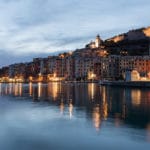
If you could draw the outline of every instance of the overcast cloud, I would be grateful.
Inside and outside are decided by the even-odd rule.
[[[45,53],[48,55],[53,52],[68,50],[72,50],[83,47],[86,43],[90,41],[99,33],[103,39],[105,39],[119,33],[125,32],[131,29],[141,27],[146,27],[150,25],[149,20],[150,0],[56,0],[0,0],[0,56],[5,56],[0,58],[0,66],[10,64],[10,62],[7,62],[5,58],[13,58],[11,63],[15,62],[22,60],[29,60],[33,57],[39,55],[37,54]]]

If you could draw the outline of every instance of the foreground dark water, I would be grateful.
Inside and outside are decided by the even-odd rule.
[[[96,84],[91,83],[89,84],[62,84],[58,83],[40,84],[42,83],[35,84],[29,83],[31,84],[0,84],[0,150],[55,150],[59,149],[68,150],[75,150],[79,149],[96,150],[103,149],[120,150],[134,149],[139,150],[143,149],[148,150],[150,149],[150,89],[143,89],[108,87],[102,87]]]

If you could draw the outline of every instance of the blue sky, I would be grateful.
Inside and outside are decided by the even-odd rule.
[[[53,53],[63,50],[73,50],[77,48],[82,48],[87,43],[93,39],[99,33],[103,39],[106,39],[120,33],[125,32],[131,29],[150,26],[149,20],[150,0],[58,0],[0,0],[0,66],[6,65],[11,63],[31,60],[32,57],[43,56],[47,56]]]

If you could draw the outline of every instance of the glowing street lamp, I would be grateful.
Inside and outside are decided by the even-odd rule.
[[[55,72],[53,76],[55,78],[57,76]]]
[[[41,82],[43,79],[43,77],[41,73],[39,73],[38,81]]]
[[[33,81],[33,77],[31,75],[29,78],[30,83],[31,82]]]
[[[89,72],[88,77],[89,80],[94,80],[96,78],[96,74],[92,73],[94,72]]]

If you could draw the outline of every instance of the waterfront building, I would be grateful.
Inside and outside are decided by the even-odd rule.
[[[67,66],[66,63],[67,63],[65,54],[61,54],[57,57],[56,62],[55,68],[56,66],[55,71],[55,73],[57,77],[62,77],[60,78],[65,77],[66,79],[67,75],[67,68],[66,70]]]
[[[14,64],[9,66],[9,79],[10,81],[14,81],[23,82],[25,80],[26,76],[26,64],[24,63],[17,63],[19,64]]]
[[[146,76],[150,70],[150,56],[127,56],[123,57],[119,57],[119,73],[120,75],[126,72],[126,70],[134,70],[134,69],[138,71],[139,72],[141,76]]]
[[[48,74],[52,76],[53,76],[54,72],[55,74],[56,62],[57,56],[49,56],[48,59]]]
[[[131,70],[125,72],[125,80],[128,81],[140,81],[140,75],[138,71],[134,70],[130,71]]]
[[[30,76],[30,78],[35,77],[37,72],[34,71],[37,70],[38,70],[36,65],[32,62],[28,63],[26,65],[26,78],[27,80]]]
[[[59,56],[49,56],[48,59],[48,67],[47,69],[48,75],[52,80],[53,78],[53,77],[61,79],[73,79],[73,60],[71,56],[71,53],[61,53],[63,54],[59,54]]]
[[[43,65],[43,59],[41,58],[34,58],[33,61],[33,63],[29,65],[32,65],[30,66],[31,68],[30,67],[31,75],[34,77],[36,77],[43,72],[43,67],[42,69]]]
[[[0,70],[0,75],[1,81],[8,82],[9,78],[9,66],[5,66],[7,67],[2,67]]]
[[[113,55],[115,56],[101,57],[100,57],[96,63],[94,65],[94,72],[99,80],[117,80],[115,79],[119,78],[118,67],[118,57],[120,56],[117,56]]]
[[[74,80],[75,78],[75,58],[71,56],[70,56],[66,58],[66,76],[67,80]]]
[[[75,58],[75,78],[81,80],[79,79],[87,80],[88,74],[88,72],[93,71],[94,66],[95,58],[91,57],[79,57]]]
[[[150,71],[150,56],[125,56],[115,55],[111,55],[107,57],[101,57],[97,63],[95,63],[94,67],[94,71],[98,78],[102,80],[121,80],[125,79],[125,74],[130,70],[135,70],[139,73],[142,78],[142,76],[144,77],[148,76],[148,75]]]

